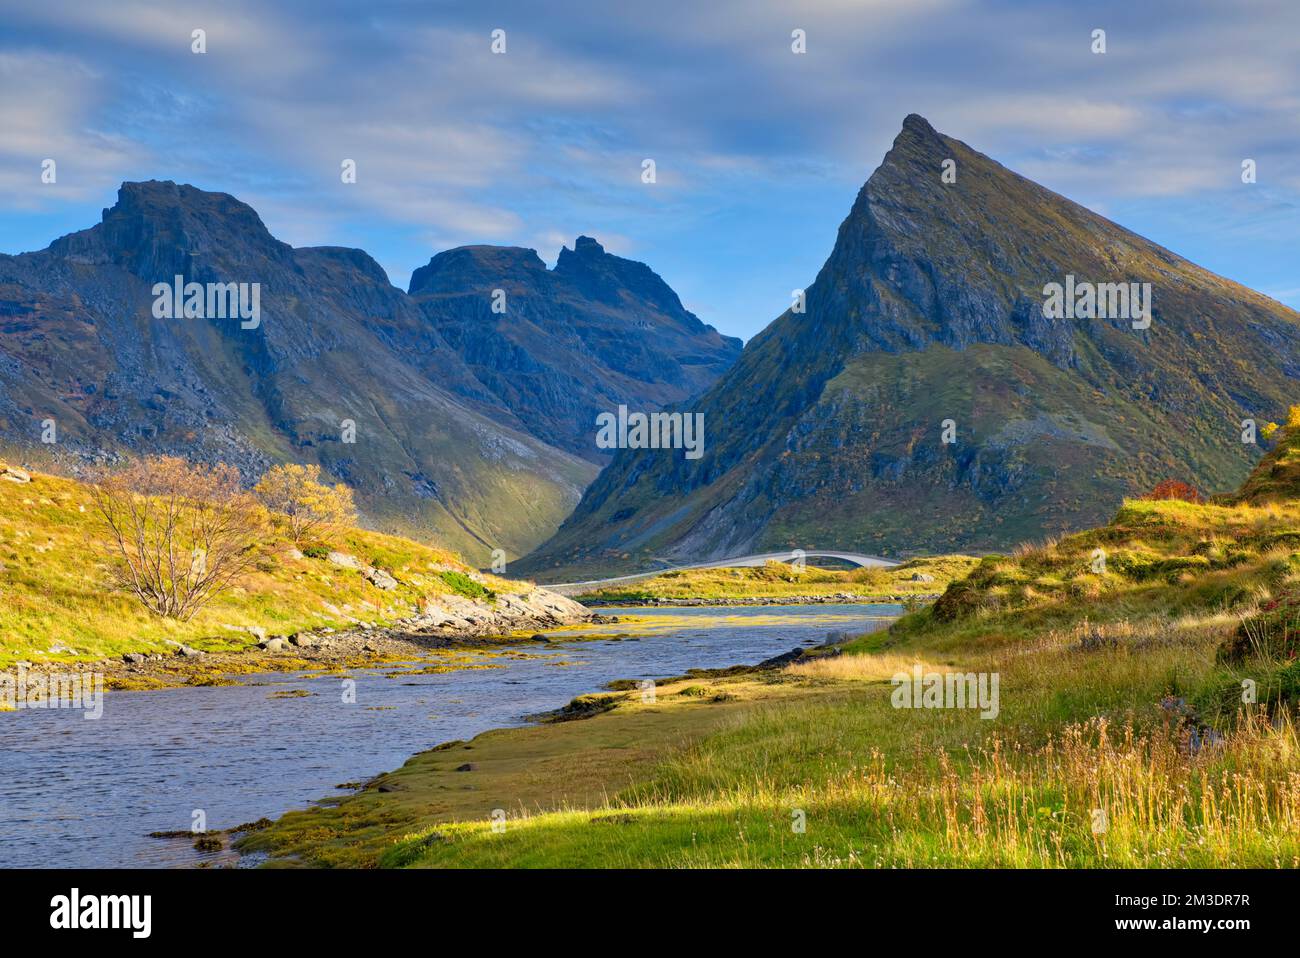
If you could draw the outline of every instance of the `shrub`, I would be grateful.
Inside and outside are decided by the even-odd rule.
[[[144,606],[156,614],[186,620],[243,574],[257,559],[255,547],[264,524],[262,510],[242,488],[238,471],[222,462],[214,466],[194,466],[176,457],[158,456],[135,461],[121,470],[99,469],[92,474],[91,497],[97,511],[109,530],[115,582],[135,595]]]
[[[318,465],[287,464],[274,467],[267,472],[257,484],[254,491],[267,508],[282,515],[287,519],[292,540],[297,546],[309,537],[324,538],[338,527],[355,521],[356,513],[352,491],[344,484],[330,486],[320,482],[321,472]]]
[[[1169,479],[1159,483],[1143,498],[1149,500],[1179,500],[1198,504],[1204,501],[1201,495],[1193,486],[1179,480]]]
[[[462,572],[449,570],[441,573],[440,576],[446,585],[450,587],[454,593],[475,599],[482,598],[490,599],[495,597],[495,593]]]

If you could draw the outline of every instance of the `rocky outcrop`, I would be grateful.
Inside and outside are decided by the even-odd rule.
[[[886,157],[861,190],[800,312],[788,311],[750,341],[734,366],[693,405],[705,418],[704,455],[697,459],[657,449],[619,451],[554,538],[514,566],[544,580],[582,579],[592,573],[795,548],[851,548],[875,554],[994,550],[1106,521],[1125,495],[1145,492],[1161,479],[1183,478],[1206,490],[1235,488],[1260,452],[1242,441],[1242,419],[1277,420],[1300,391],[1300,314],[1215,275],[1016,174],[910,115]],[[1048,319],[1044,314],[1045,288],[1073,278],[1090,283],[1151,283],[1151,323],[1134,328],[1132,315]]]
[[[409,292],[431,322],[479,380],[508,408],[522,430],[594,462],[605,462],[609,453],[595,446],[596,416],[624,405],[647,413],[685,400],[709,387],[739,356],[741,341],[721,335],[684,308],[676,293],[647,265],[609,254],[594,238],[579,236],[572,249],[562,248],[555,269],[549,271],[533,249],[472,245],[442,252],[412,275]]]
[[[8,481],[21,484],[31,483],[31,476],[27,471],[0,461],[0,480]]]

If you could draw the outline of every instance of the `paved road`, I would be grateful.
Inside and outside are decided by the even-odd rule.
[[[653,577],[666,572],[710,568],[754,567],[763,565],[768,561],[792,562],[801,556],[806,559],[813,558],[833,558],[842,560],[858,566],[891,567],[898,565],[896,561],[874,556],[849,552],[827,551],[787,551],[743,556],[678,566],[669,566],[645,572],[596,580],[568,583],[545,585],[547,589],[566,595],[589,591],[608,585],[631,582]]]

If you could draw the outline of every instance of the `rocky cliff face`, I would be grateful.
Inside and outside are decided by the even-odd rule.
[[[1241,441],[1241,420],[1277,418],[1300,388],[1300,316],[1279,304],[1211,273],[1012,172],[910,115],[888,155],[860,192],[825,265],[807,291],[806,312],[786,312],[747,345],[739,361],[690,409],[705,413],[706,453],[696,462],[661,450],[620,451],[555,537],[524,562],[524,569],[558,578],[608,564],[639,566],[661,559],[702,559],[785,548],[848,548],[893,555],[944,550],[988,550],[1105,521],[1124,495],[1144,491],[1162,478],[1185,478],[1208,490],[1232,488],[1245,476],[1259,449]],[[1071,283],[1151,283],[1150,326],[1119,311],[1050,319],[1043,314],[1047,286]],[[955,182],[944,182],[946,160],[954,160]]]
[[[495,346],[394,287],[367,252],[334,247],[293,248],[271,236],[253,209],[230,196],[166,182],[126,183],[99,224],[22,256],[0,256],[0,445],[12,448],[14,458],[76,466],[106,456],[161,452],[236,464],[250,480],[275,461],[311,461],[355,488],[369,525],[438,539],[483,565],[494,548],[519,555],[553,532],[595,473],[594,464],[557,446],[580,447],[576,438],[557,439],[541,420],[519,413],[533,400],[506,390],[489,362],[463,359],[510,346],[510,336]],[[606,402],[661,403],[711,382],[710,361],[729,354],[723,346],[696,365],[662,358],[643,325],[648,316],[689,329],[690,313],[666,313],[677,297],[644,266],[617,261],[641,287],[619,290],[602,273],[589,284],[605,296],[599,321],[569,321],[563,308],[540,300],[556,293],[542,285],[533,314],[558,319],[519,350],[546,358],[535,388],[563,407],[567,382],[550,382],[546,370],[583,367],[606,350],[655,357],[609,385]],[[156,316],[154,286],[179,276],[187,283],[257,283],[261,311],[256,325],[235,318]],[[485,283],[507,282],[519,250],[473,251]],[[468,293],[455,287],[470,277],[430,266],[421,273],[448,300]],[[697,321],[683,336],[721,342]],[[434,264],[465,263],[463,250],[434,258]],[[573,330],[561,343],[546,340],[566,322]],[[563,285],[557,269],[550,286]]]
[[[723,336],[685,309],[674,291],[646,265],[606,253],[595,239],[579,236],[572,249],[562,248],[555,270],[548,270],[534,250],[486,246],[464,247],[441,253],[412,275],[410,293],[430,322],[490,393],[509,410],[520,429],[593,462],[603,462],[608,454],[595,446],[596,416],[624,404],[648,413],[702,392],[739,357],[741,341]],[[493,312],[493,295],[500,290],[498,311]]]

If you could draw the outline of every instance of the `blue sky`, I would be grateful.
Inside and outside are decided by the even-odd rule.
[[[1300,308],[1300,5],[1293,0],[1142,2],[903,0],[575,2],[183,2],[0,0],[0,252],[23,252],[97,221],[122,180],[171,179],[233,194],[254,206],[275,235],[295,245],[358,245],[376,257],[399,287],[437,251],[470,242],[533,246],[549,264],[579,234],[594,235],[610,250],[651,264],[704,320],[747,339],[787,307],[791,289],[809,284],[831,249],[837,227],[909,112],[924,114],[937,129],[1209,268]],[[358,162],[358,183],[342,185],[338,165],[346,157]],[[40,184],[40,162],[57,159],[58,183]],[[1258,183],[1240,183],[1242,159],[1258,161]],[[641,183],[641,162],[655,159],[659,182]],[[207,54],[191,53],[191,32],[206,30]],[[807,54],[791,53],[793,29],[806,30]],[[1107,53],[1091,53],[1091,32],[1106,30]],[[506,54],[490,52],[494,29],[506,31]]]

